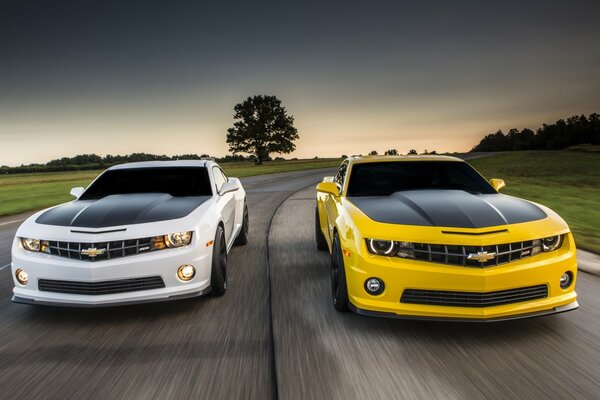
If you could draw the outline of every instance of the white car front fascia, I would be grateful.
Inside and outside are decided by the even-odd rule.
[[[205,293],[210,284],[210,273],[213,245],[206,245],[214,240],[215,229],[220,220],[213,196],[184,218],[146,223],[93,229],[81,227],[44,225],[34,222],[44,211],[35,214],[29,218],[19,227],[13,244],[11,265],[13,280],[15,284],[14,295],[17,301],[77,305],[101,305],[162,300],[176,297]],[[26,250],[22,247],[20,237],[54,241],[92,243],[127,240],[157,236],[183,231],[193,231],[192,244],[183,247],[153,251],[146,253],[115,258],[110,260],[88,261],[77,260]],[[38,291],[37,279],[91,282],[125,279],[151,276],[160,276],[166,284],[164,288],[104,295],[85,295]],[[177,278],[176,270],[182,264],[192,264],[196,269],[196,275],[190,282],[183,282]],[[26,270],[29,279],[27,285],[21,285],[15,278],[16,269]]]

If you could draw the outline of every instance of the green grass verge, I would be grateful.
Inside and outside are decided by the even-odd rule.
[[[488,178],[503,178],[508,186],[501,192],[527,199],[544,205],[554,210],[566,220],[574,234],[578,247],[600,252],[600,154],[570,151],[525,151],[503,153],[492,157],[476,159],[469,162]]]
[[[102,171],[78,171],[74,172],[44,173],[5,175],[0,175],[0,216],[12,215],[31,210],[41,209],[72,200],[69,192],[72,187],[86,186]],[[221,164],[228,176],[242,177],[299,170],[339,166],[341,159],[317,159],[310,160],[272,161],[258,166],[249,162],[231,163]]]

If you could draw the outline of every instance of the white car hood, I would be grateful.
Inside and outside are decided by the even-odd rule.
[[[214,197],[207,197],[194,208],[188,211],[181,218],[167,218],[150,222],[136,222],[132,224],[123,224],[98,227],[73,226],[69,224],[55,225],[37,222],[45,215],[51,215],[59,210],[79,206],[74,204],[78,201],[63,204],[49,209],[43,210],[29,217],[17,230],[16,236],[46,240],[80,242],[97,242],[123,240],[156,236],[181,231],[194,231],[201,234],[215,224],[214,220],[216,215],[213,209],[215,205]],[[117,205],[110,212],[118,214],[122,220],[133,217],[126,215],[128,207],[121,208]],[[164,216],[177,215],[176,211],[164,210]],[[169,203],[169,207],[178,208],[178,203]],[[140,215],[139,209],[133,211],[133,215]],[[148,213],[152,214],[152,204],[150,209],[146,208]]]

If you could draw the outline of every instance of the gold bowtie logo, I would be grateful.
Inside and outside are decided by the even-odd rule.
[[[82,255],[85,255],[92,258],[102,255],[106,252],[106,249],[102,248],[100,249],[93,247],[95,248],[82,249],[81,252]]]
[[[475,260],[481,263],[484,263],[493,259],[497,256],[495,252],[488,253],[487,251],[483,251],[483,252],[474,253],[470,253],[467,257],[468,260]]]

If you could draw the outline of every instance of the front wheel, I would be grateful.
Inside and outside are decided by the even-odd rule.
[[[348,301],[348,295],[344,264],[340,241],[338,234],[336,232],[333,239],[331,259],[331,284],[333,305],[338,312],[345,312],[349,310]]]
[[[249,217],[248,208],[246,204],[244,204],[244,208],[242,226],[240,231],[234,242],[234,246],[242,246],[248,244],[249,232]]]
[[[321,229],[320,219],[319,214],[318,207],[316,207],[315,210],[315,233],[316,245],[317,249],[322,251],[327,250],[328,250],[328,246],[324,235]]]
[[[212,295],[217,296],[221,296],[226,292],[227,286],[227,273],[226,269],[227,265],[227,251],[223,227],[219,225],[217,228],[213,245],[213,251],[210,286]]]

